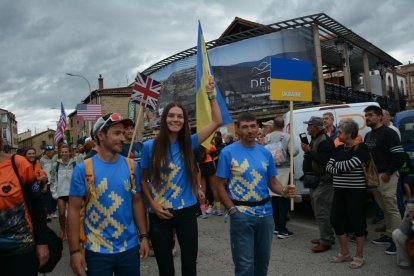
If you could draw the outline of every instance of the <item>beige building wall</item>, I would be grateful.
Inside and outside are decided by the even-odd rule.
[[[103,79],[101,78],[98,90],[92,91],[91,98],[85,98],[84,102],[88,104],[90,99],[92,104],[100,104],[102,107],[102,115],[115,112],[119,113],[123,118],[128,118],[128,103],[133,92],[132,86],[123,87],[117,88],[103,88]],[[89,129],[89,122],[86,122],[77,120],[77,115],[76,110],[67,116],[68,118],[70,126],[71,143],[76,145],[80,139],[86,136],[88,137],[90,136]],[[138,125],[137,135],[135,140],[142,140],[143,136],[142,134],[144,129],[143,124],[143,118]],[[92,129],[95,121],[90,124]],[[135,117],[138,118],[138,115]]]
[[[32,130],[28,130],[24,132],[18,134],[18,138],[19,142],[28,138],[32,136],[31,131]]]
[[[406,80],[406,87],[408,102],[408,108],[413,108],[414,106],[414,64],[409,64],[401,66],[397,73],[399,73],[405,76]]]
[[[37,151],[37,155],[40,155],[43,151],[46,145],[54,145],[54,141],[53,137],[54,137],[55,130],[48,129],[48,130],[42,132],[23,140],[19,142],[19,148],[25,150],[29,148],[33,148]]]
[[[2,135],[3,139],[3,146],[5,146],[9,148],[13,151],[17,149],[18,147],[18,143],[19,141],[17,131],[17,122],[15,116],[15,114],[4,109],[0,109],[0,135]]]

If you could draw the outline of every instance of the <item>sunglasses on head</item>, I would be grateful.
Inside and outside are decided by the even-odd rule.
[[[111,122],[115,122],[120,121],[123,119],[121,115],[118,113],[112,113],[109,117],[109,118],[105,120],[101,127],[100,127],[98,131],[100,131],[105,127],[107,123],[111,120]]]

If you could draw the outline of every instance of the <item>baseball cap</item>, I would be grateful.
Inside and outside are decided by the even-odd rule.
[[[48,151],[55,149],[54,148],[54,146],[52,145],[45,145],[45,150]]]
[[[134,125],[134,122],[130,119],[123,119],[121,115],[118,113],[109,113],[99,118],[96,123],[95,123],[92,131],[94,136],[96,136],[97,132],[101,130],[105,127],[109,127],[116,124],[122,123],[125,127]]]
[[[323,127],[324,123],[323,125],[323,119],[320,117],[312,116],[309,121],[304,121],[303,123],[305,124],[319,126]]]
[[[274,125],[274,121],[272,120],[268,120],[270,121],[267,121],[261,124],[264,126],[273,126]]]

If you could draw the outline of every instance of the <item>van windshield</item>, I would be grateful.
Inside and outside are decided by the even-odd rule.
[[[401,143],[403,144],[407,144],[414,143],[414,116],[410,116],[412,117],[408,117],[401,120],[400,124],[399,129],[401,133]]]

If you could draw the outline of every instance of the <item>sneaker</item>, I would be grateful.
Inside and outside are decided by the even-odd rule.
[[[222,216],[223,215],[223,211],[222,213],[221,208],[214,208],[214,210],[212,214],[218,216]]]
[[[286,232],[280,231],[279,232],[277,235],[278,239],[283,239],[288,238],[292,236],[293,236],[294,233],[288,230]]]
[[[386,235],[381,235],[380,238],[373,240],[372,239],[372,243],[379,245],[384,244],[391,243],[393,242],[391,237],[390,237]]]
[[[206,210],[206,214],[212,214],[214,212],[214,208],[212,207],[208,207]]]
[[[396,255],[397,253],[397,251],[396,246],[394,242],[392,242],[390,246],[385,250],[385,253],[388,255]]]
[[[278,230],[274,230],[273,232],[276,236],[279,232]]]

